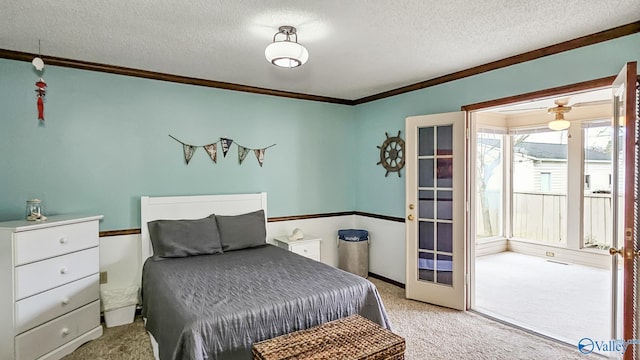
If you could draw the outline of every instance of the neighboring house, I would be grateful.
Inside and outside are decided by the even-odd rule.
[[[517,181],[513,182],[513,192],[536,192],[565,194],[567,187],[567,144],[523,142],[515,146],[513,155],[514,173],[518,174]],[[585,153],[585,192],[605,192],[611,190],[611,154],[595,149],[587,149]]]

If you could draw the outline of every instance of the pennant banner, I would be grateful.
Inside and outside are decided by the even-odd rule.
[[[184,158],[187,165],[188,165],[198,147],[203,147],[213,162],[217,163],[217,142],[204,145],[192,145],[183,142],[169,134],[170,137],[183,145]],[[235,142],[235,144],[238,148],[238,159],[240,166],[244,161],[249,153],[252,149],[261,167],[263,166],[266,149],[267,149],[276,145],[276,143],[261,149],[254,149],[243,146]],[[224,138],[220,138],[219,143],[220,141],[224,158],[229,151],[231,147],[234,143],[234,139]]]
[[[216,163],[217,161],[217,143],[213,143],[211,144],[205,145],[203,146],[206,151],[209,155],[213,162]]]
[[[264,158],[264,156],[266,149],[255,149],[254,152],[259,163],[261,167],[263,166]]]
[[[249,152],[250,149],[247,148],[240,145],[236,145],[238,146],[238,156],[239,164],[242,164],[246,157]]]
[[[222,147],[223,155],[225,158],[227,154],[230,149],[231,145],[232,145],[233,141],[232,139],[224,138],[220,138],[221,145]]]
[[[194,153],[197,148],[196,146],[185,144],[183,144],[184,156],[186,163],[189,164],[189,162],[193,156]]]

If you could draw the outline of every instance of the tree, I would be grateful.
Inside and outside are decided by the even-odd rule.
[[[486,191],[489,181],[493,176],[497,167],[501,164],[503,148],[502,143],[502,135],[498,136],[482,136],[490,134],[480,133],[478,137],[478,151],[477,168],[478,188],[478,193],[480,200],[482,221],[485,232],[483,235],[490,236],[495,235],[491,221],[489,200]],[[529,137],[529,134],[513,136],[513,146],[516,148]]]

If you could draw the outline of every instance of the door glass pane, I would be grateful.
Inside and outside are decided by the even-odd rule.
[[[453,228],[452,223],[446,223],[439,222],[437,225],[437,252],[444,252],[451,253],[453,245]]]
[[[434,223],[429,221],[419,221],[419,249],[423,250],[427,250],[434,251]]]
[[[419,187],[434,187],[434,159],[421,159],[418,161],[419,181]]]
[[[513,186],[512,203],[512,226],[513,236],[540,243],[556,245],[566,245],[567,209],[567,172],[568,136],[567,131],[555,131],[541,129],[533,133],[511,135],[512,143],[512,182]]]
[[[449,285],[452,285],[452,262],[453,258],[449,255],[443,255],[439,254],[437,257],[436,278],[438,283]]]
[[[435,217],[434,210],[434,190],[419,190],[419,219],[432,219]]]
[[[449,126],[441,126],[437,127],[437,155],[452,155],[453,146],[452,148],[453,141],[453,137],[452,132],[453,128],[450,124]]]
[[[612,236],[611,228],[612,224],[611,218],[612,166],[612,156],[611,152],[612,142],[612,128],[611,124],[586,123],[584,127],[584,191],[583,206],[584,246],[590,248],[608,250],[612,244],[611,240]]]
[[[434,127],[426,127],[424,128],[419,128],[419,137],[418,156],[434,156]]]
[[[434,282],[434,253],[419,252],[418,257],[418,276],[419,280]]]
[[[445,190],[439,190],[437,193],[437,219],[453,220],[453,192]]]
[[[451,188],[453,184],[453,158],[437,158],[437,187],[444,187]]]

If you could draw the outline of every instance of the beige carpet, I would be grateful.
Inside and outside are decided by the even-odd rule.
[[[568,346],[538,337],[493,321],[473,313],[456,311],[405,299],[403,289],[375,279],[369,279],[378,287],[395,332],[405,338],[407,347],[406,360],[446,359],[600,359],[600,357],[582,355],[575,346]],[[134,324],[111,328],[106,328],[102,337],[84,345],[63,359],[68,360],[103,359],[142,360],[153,359],[149,337],[146,335],[141,318],[136,318]]]

